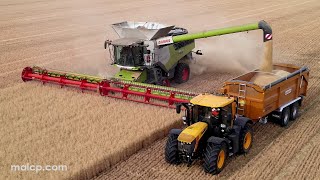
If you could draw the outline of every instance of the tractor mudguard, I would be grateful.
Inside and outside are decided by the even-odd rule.
[[[225,139],[218,137],[213,136],[211,137],[206,141],[214,144],[222,144],[224,142],[228,145],[227,141]]]
[[[234,125],[232,129],[233,129],[233,133],[229,135],[228,134],[228,139],[231,141],[232,151],[234,154],[238,152],[239,150],[239,143],[240,133],[242,128],[240,126],[236,125]]]
[[[243,128],[247,123],[252,124],[253,124],[253,121],[250,119],[246,117],[237,117],[234,122],[234,125],[237,125]]]
[[[183,131],[180,129],[171,129],[169,133],[170,134],[178,135]]]

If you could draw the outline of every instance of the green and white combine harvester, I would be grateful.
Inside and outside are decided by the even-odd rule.
[[[111,25],[120,38],[113,41],[109,40],[105,41],[105,48],[109,47],[110,54],[114,65],[118,66],[120,70],[115,76],[114,78],[129,81],[134,81],[160,85],[169,85],[170,80],[174,79],[174,82],[179,84],[188,81],[190,74],[190,69],[188,64],[188,60],[192,60],[192,54],[195,47],[195,39],[198,39],[240,32],[262,29],[264,33],[264,41],[271,40],[272,36],[272,31],[269,25],[264,21],[259,21],[261,22],[251,24],[207,31],[193,34],[188,34],[187,30],[183,28],[151,22],[124,22]],[[194,53],[202,56],[201,50],[199,50]]]
[[[196,93],[164,86],[169,86],[171,79],[176,83],[183,83],[189,80],[190,70],[187,60],[192,60],[192,54],[195,47],[195,39],[198,39],[240,32],[250,31],[259,29],[263,29],[263,41],[266,42],[272,39],[272,31],[270,26],[264,20],[257,23],[212,30],[197,33],[189,34],[187,30],[183,28],[151,22],[122,22],[111,25],[120,38],[112,41],[106,40],[104,46],[109,49],[113,65],[119,67],[119,71],[112,79],[107,79],[90,75],[52,70],[39,67],[25,67],[21,76],[24,81],[33,80],[39,80],[44,83],[51,82],[56,83],[62,86],[75,86],[85,90],[90,90],[99,91],[101,95],[125,99],[156,105],[164,106],[173,108],[175,103],[185,103],[198,94]],[[131,98],[130,95],[143,97],[139,99]],[[167,105],[159,104],[159,101],[164,101]],[[198,50],[194,53],[201,55],[201,51]]]

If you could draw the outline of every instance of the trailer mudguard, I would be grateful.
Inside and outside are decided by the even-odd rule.
[[[252,124],[253,124],[253,121],[250,119],[246,117],[237,117],[234,122],[234,125],[237,125],[243,128],[247,123]]]
[[[169,133],[170,134],[178,135],[183,131],[180,129],[171,129]]]

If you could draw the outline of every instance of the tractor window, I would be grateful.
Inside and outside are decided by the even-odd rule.
[[[193,106],[192,109],[192,117],[193,123],[198,122],[198,112],[199,114],[198,107],[200,106]]]
[[[220,116],[221,116],[222,123],[227,125],[229,126],[231,125],[232,117],[232,105],[230,104],[222,108],[220,108],[221,110]]]
[[[194,106],[193,113],[193,118],[195,122],[197,122],[201,121],[209,123],[210,122],[211,114],[211,108],[207,107],[199,106]]]
[[[143,56],[145,49],[144,47],[134,46],[115,46],[114,50],[115,62],[117,64],[123,66],[128,66],[132,67],[139,66],[143,66],[144,64],[144,60]]]
[[[194,106],[193,107],[193,113],[192,118],[193,116],[193,121],[196,122],[203,121],[206,116],[207,108],[205,107],[200,106],[196,105]]]

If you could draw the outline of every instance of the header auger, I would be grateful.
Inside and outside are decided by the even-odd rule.
[[[139,83],[140,82],[133,82],[114,79],[109,80],[94,76],[59,71],[53,70],[49,70],[38,67],[26,67],[22,72],[21,76],[23,81],[36,80],[41,81],[43,84],[48,83],[54,83],[60,85],[61,87],[66,86],[70,86],[78,88],[82,90],[82,91],[86,90],[99,92],[101,96],[106,96],[115,98],[128,100],[137,102],[142,103],[165,107],[174,108],[176,103],[188,103],[191,98],[197,95],[196,93],[180,90],[174,88],[155,85]]]

